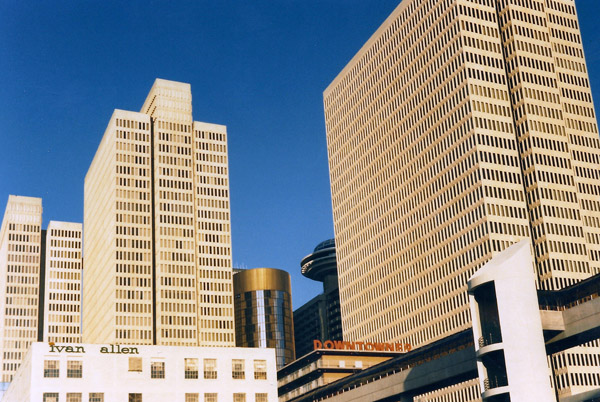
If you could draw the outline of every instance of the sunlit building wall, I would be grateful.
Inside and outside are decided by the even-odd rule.
[[[76,343],[81,342],[81,290],[82,268],[82,223],[50,221],[46,231],[46,238],[44,299],[43,342]]]
[[[476,269],[511,244],[530,237],[540,289],[558,289],[599,272],[600,224],[599,176],[600,145],[574,1],[452,0],[403,0],[324,92],[324,100],[343,329],[348,340],[403,341],[418,347],[470,327],[466,287],[467,279]],[[559,396],[586,390],[599,381],[600,371],[587,365],[575,365],[600,351],[596,340],[587,348],[576,348],[554,357],[562,365],[557,382]],[[447,391],[456,395],[475,382]]]
[[[231,273],[231,248],[226,127],[218,125],[192,121],[191,89],[189,84],[156,79],[140,113],[115,110],[86,177],[84,208],[84,247],[85,263],[83,293],[83,341],[98,342],[200,346],[235,346]]]
[[[0,363],[1,383],[7,383],[11,381],[32,342],[36,342],[38,335],[38,317],[41,240],[42,210],[42,200],[38,198],[9,195],[0,232]]]

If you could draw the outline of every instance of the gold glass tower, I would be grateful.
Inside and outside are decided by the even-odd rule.
[[[82,257],[82,227],[81,223],[50,221],[46,231],[46,247],[44,271],[45,280],[44,291],[44,300],[43,341],[61,343],[81,343],[81,291]]]
[[[6,383],[11,381],[32,342],[36,342],[38,335],[38,312],[41,244],[42,199],[10,195],[7,204],[0,232],[0,366],[1,382]]]
[[[343,328],[348,340],[403,341],[418,347],[471,326],[465,285],[472,272],[512,243],[531,237],[539,288],[556,290],[600,272],[600,168],[600,144],[579,29],[573,0],[404,0],[324,92],[324,101]],[[600,369],[576,365],[599,351],[597,341],[590,348],[580,347],[555,357],[563,366],[556,382],[559,394],[577,393],[600,381]]]
[[[280,369],[295,360],[295,350],[292,305],[292,299],[290,275],[285,271],[273,268],[238,269],[233,278],[235,300],[234,304],[236,325],[236,344],[239,347],[272,348],[276,349],[276,367]]]
[[[189,84],[156,79],[140,113],[115,110],[85,180],[84,220],[84,270],[83,336],[85,342],[101,342],[203,346],[235,346],[233,312],[227,147],[226,128],[220,125],[192,121],[191,89]]]

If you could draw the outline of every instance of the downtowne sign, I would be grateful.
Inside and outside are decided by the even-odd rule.
[[[100,353],[115,354],[139,354],[137,347],[123,347],[120,345],[109,345],[105,346],[97,345],[93,346],[100,346]],[[50,352],[54,352],[77,353],[86,353],[84,346],[71,345],[63,346],[57,345],[53,342],[49,342]]]
[[[333,341],[329,340],[322,342],[318,340],[313,341],[314,350],[320,349],[341,350],[353,350],[376,351],[383,351],[406,352],[411,351],[411,345],[407,343],[388,343],[366,342]]]

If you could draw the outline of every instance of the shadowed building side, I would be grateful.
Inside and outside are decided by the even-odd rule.
[[[315,297],[294,311],[295,348],[297,356],[303,356],[313,350],[313,340],[317,339],[321,341],[330,340],[343,340],[340,307],[335,245],[334,239],[329,239],[318,244],[312,253],[302,259],[301,264],[302,274],[306,277],[323,283],[323,293]]]

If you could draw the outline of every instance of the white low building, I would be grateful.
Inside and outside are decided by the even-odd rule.
[[[277,402],[277,381],[274,349],[123,345],[39,343],[33,343],[1,402],[204,402]]]

